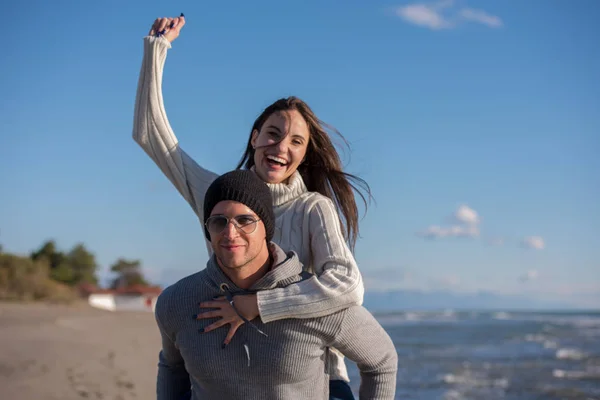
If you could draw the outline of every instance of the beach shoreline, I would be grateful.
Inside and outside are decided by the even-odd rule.
[[[0,303],[0,342],[2,346],[0,353],[0,399],[38,400],[102,399],[121,400],[156,398],[155,391],[158,355],[160,348],[160,337],[152,312],[113,312],[96,309],[84,303],[65,305],[38,303]]]

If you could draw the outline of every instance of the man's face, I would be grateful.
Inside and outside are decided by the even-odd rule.
[[[227,200],[219,202],[213,209],[210,217],[207,221],[207,227],[209,231],[211,244],[220,266],[227,269],[238,269],[251,264],[266,247],[266,232],[264,224],[250,208],[239,202]],[[225,226],[225,220],[216,217],[223,216],[231,219]],[[257,269],[262,266],[258,264]]]

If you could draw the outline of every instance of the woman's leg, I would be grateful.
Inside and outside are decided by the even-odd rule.
[[[346,381],[340,380],[330,380],[329,385],[330,390],[329,397],[330,400],[354,400],[354,396],[349,385]]]

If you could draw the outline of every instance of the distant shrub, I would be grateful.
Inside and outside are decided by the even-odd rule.
[[[24,257],[6,253],[0,253],[0,300],[19,301],[34,301],[45,300],[55,302],[72,302],[78,298],[77,293],[72,288],[53,280],[49,277],[50,267],[47,261],[43,259],[34,261],[29,257]]]

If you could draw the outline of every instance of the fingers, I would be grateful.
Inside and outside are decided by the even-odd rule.
[[[220,310],[216,310],[218,311],[210,311],[201,313],[196,316],[196,319],[204,319],[220,317],[228,317]]]
[[[151,29],[149,33],[150,36],[154,36],[156,35],[158,31],[158,27],[160,24],[161,18],[157,18],[153,23]]]
[[[208,301],[199,303],[199,307],[202,308],[216,308],[220,309],[229,304],[227,301],[220,300],[217,300],[213,301]]]
[[[167,39],[171,42],[173,42],[179,35],[180,31],[183,27],[185,24],[185,18],[183,16],[172,19],[169,26],[164,34]]]
[[[177,26],[178,30],[180,30],[182,29],[186,22],[182,12],[182,14],[181,16],[177,18]]]
[[[158,33],[163,34],[165,34],[166,30],[170,24],[170,23],[172,20],[172,18],[161,18],[157,29]]]
[[[227,324],[232,323],[232,325],[233,325],[232,321],[224,320],[226,319],[222,319],[204,328],[202,332],[205,333],[209,332],[213,330],[221,327]]]
[[[239,320],[233,323],[232,323],[229,331],[224,341],[224,345],[228,345],[232,339],[238,329],[243,323],[243,321],[239,321]]]
[[[154,22],[148,35],[155,36],[159,36],[163,35],[171,42],[178,37],[181,29],[185,24],[185,18],[182,13],[180,17],[172,18],[162,17],[164,18],[157,18]]]

